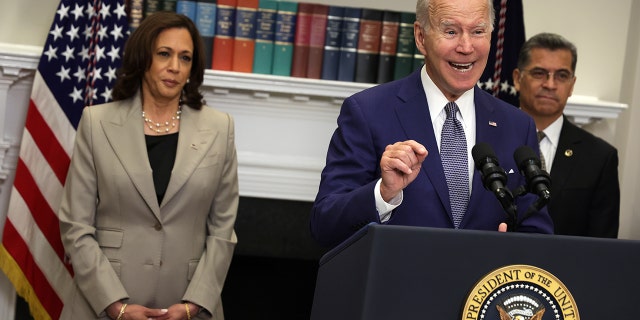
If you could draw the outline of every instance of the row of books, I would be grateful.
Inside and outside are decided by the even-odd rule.
[[[403,77],[422,65],[424,58],[415,48],[413,33],[414,13],[277,0],[176,0],[175,11],[191,18],[196,24],[205,43],[206,57],[211,57],[206,68],[221,70],[342,81],[370,83],[382,83]],[[159,4],[152,7],[171,7]]]

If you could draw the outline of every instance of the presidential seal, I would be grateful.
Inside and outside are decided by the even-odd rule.
[[[473,288],[468,295],[461,316],[461,320],[580,320],[576,304],[570,292],[561,281],[552,274],[540,268],[527,265],[509,265],[495,270],[484,276]]]

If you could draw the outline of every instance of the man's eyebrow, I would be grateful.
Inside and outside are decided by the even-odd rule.
[[[441,19],[439,25],[444,27],[457,25],[458,24],[454,21],[449,19]]]
[[[459,25],[456,21],[449,19],[441,19],[439,25],[443,27],[457,26]],[[485,28],[488,26],[487,22],[483,21],[478,23],[472,28]]]

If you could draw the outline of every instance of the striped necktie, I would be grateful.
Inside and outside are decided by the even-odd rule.
[[[542,131],[538,131],[537,134],[538,141],[539,145],[539,149],[541,165],[541,169],[545,171],[547,171],[546,168],[545,159],[541,148],[540,147],[540,143],[546,136],[546,134]]]
[[[450,102],[445,106],[446,118],[442,130],[440,152],[446,180],[449,191],[449,195],[454,225],[457,230],[466,211],[469,199],[469,183],[467,145],[465,134],[461,122],[455,117],[458,111],[458,107],[454,102]]]

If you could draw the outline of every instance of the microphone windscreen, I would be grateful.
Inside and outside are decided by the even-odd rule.
[[[481,161],[487,158],[491,158],[496,162],[497,162],[497,158],[492,148],[489,144],[482,142],[480,142],[475,145],[472,149],[472,156],[477,165],[481,165],[480,164]]]
[[[526,165],[527,162],[533,160],[536,165],[540,167],[540,161],[538,157],[534,151],[528,146],[525,145],[520,147],[514,152],[514,159],[519,168],[521,168]]]

